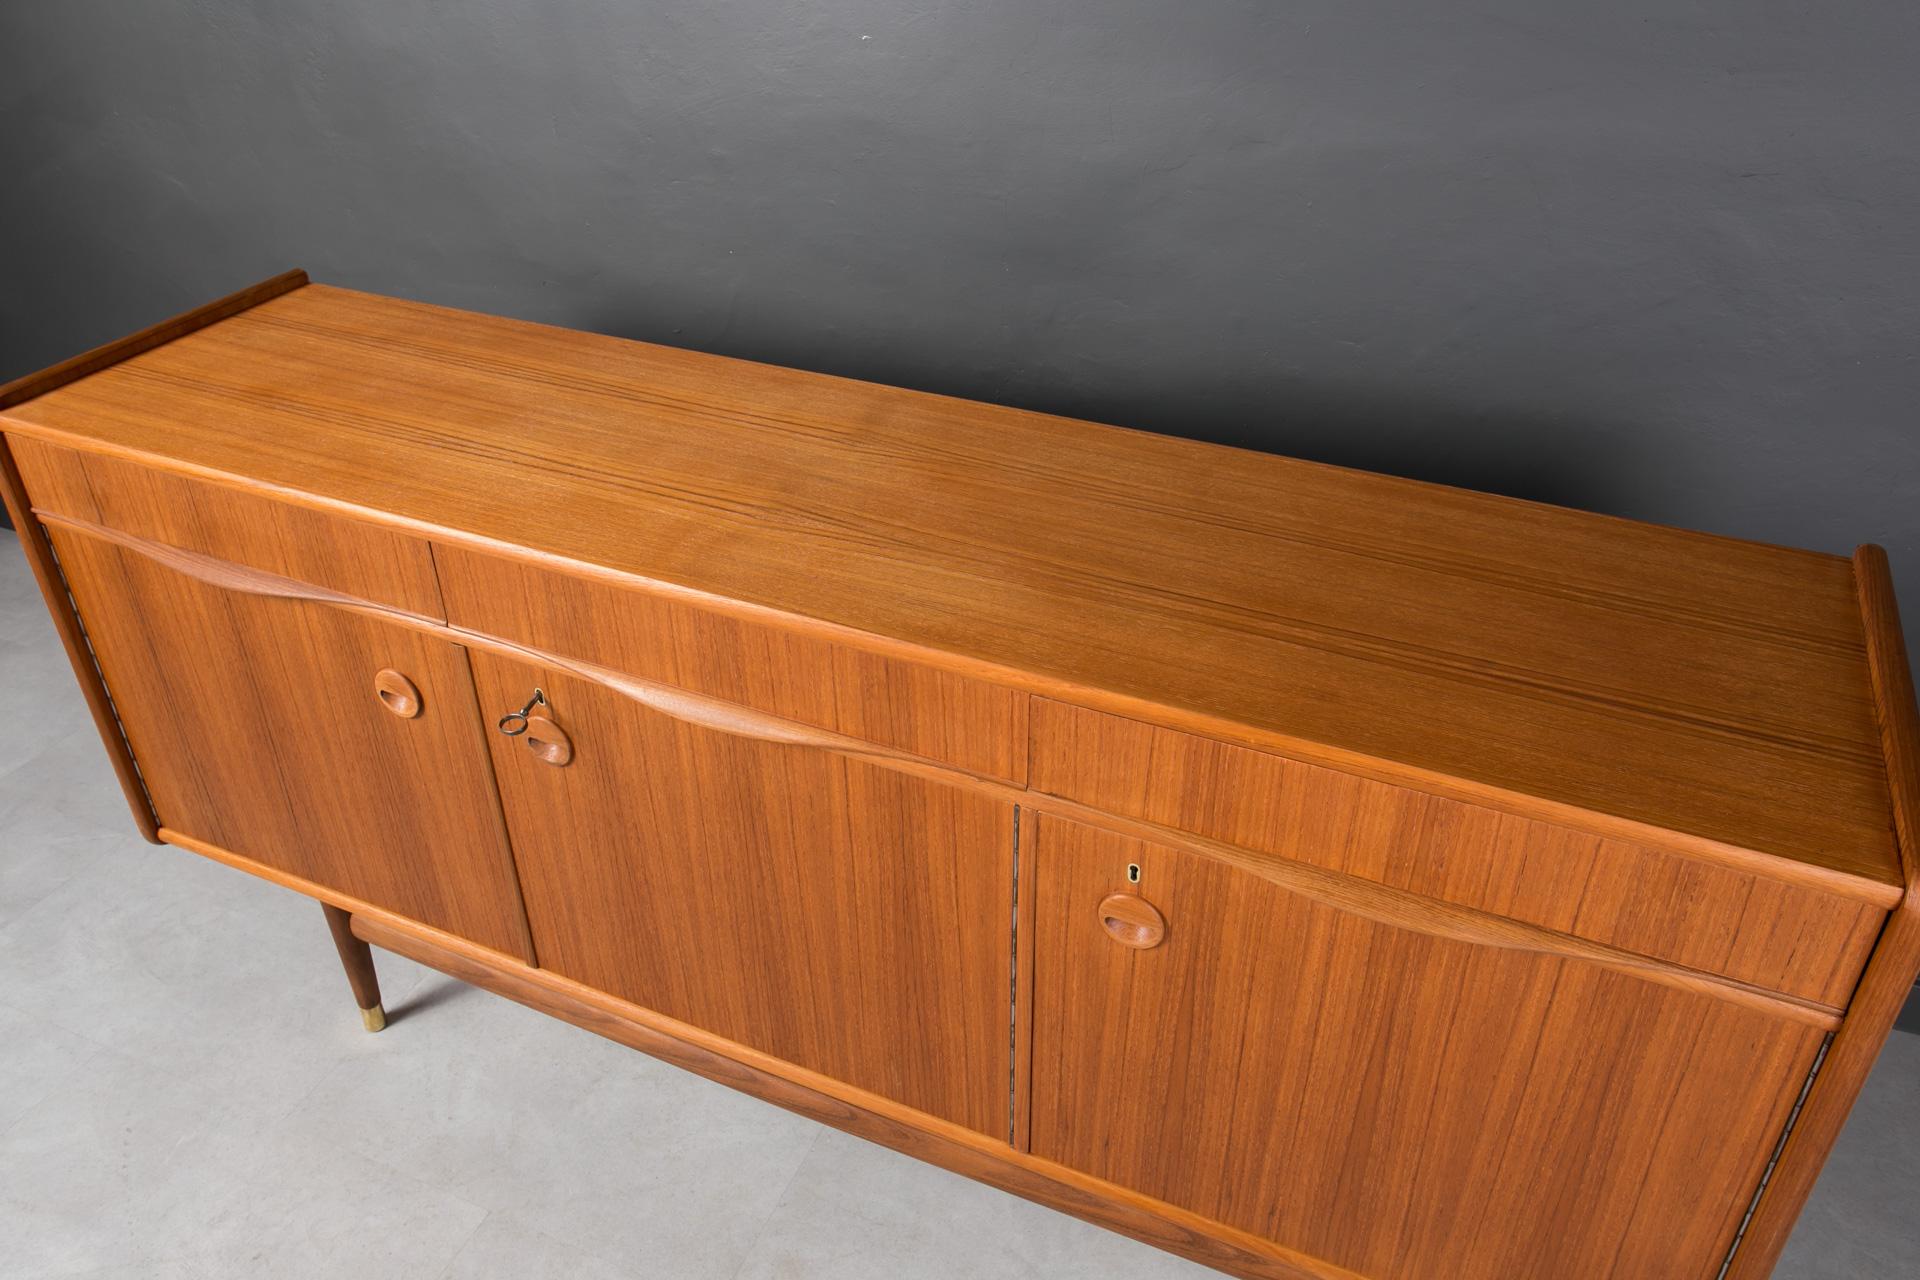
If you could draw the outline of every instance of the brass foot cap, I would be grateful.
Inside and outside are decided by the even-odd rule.
[[[378,1032],[386,1026],[386,1016],[382,1005],[377,1004],[371,1007],[361,1009],[363,1024],[367,1032]]]

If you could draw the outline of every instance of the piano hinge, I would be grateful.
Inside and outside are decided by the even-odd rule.
[[[1716,1274],[1716,1280],[1724,1280],[1787,1143],[1833,1040],[1833,1035],[1830,1031],[1823,1039],[1760,1179],[1721,1267]]]
[[[1019,950],[1020,940],[1018,934],[1020,880],[1020,809],[1016,804],[1013,809],[1012,832],[1012,904],[1009,1007],[1009,1080],[1008,1139],[1010,1144],[1016,1140],[1018,1034]]]
[[[108,683],[87,627],[56,549],[49,537],[44,543],[61,591],[65,597],[65,605],[86,652],[87,657],[129,764],[141,791],[141,797],[156,828],[161,825],[158,810]]]

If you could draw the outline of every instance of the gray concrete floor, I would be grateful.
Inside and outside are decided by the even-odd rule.
[[[484,1278],[801,1278],[1028,1277],[1149,1280],[1215,1273],[790,1115],[384,953],[378,959],[393,1024],[377,1037],[362,1032],[316,905],[251,877],[137,838],[12,534],[0,530],[0,687],[7,701],[0,767],[0,1276],[199,1280],[222,1277]],[[1777,1275],[1824,1279],[1920,1276],[1920,1036],[1896,1035],[1877,1068]]]

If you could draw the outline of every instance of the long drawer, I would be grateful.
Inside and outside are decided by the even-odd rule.
[[[689,602],[439,542],[434,548],[450,623],[538,650],[656,681],[1012,783],[1025,779],[1027,694],[983,681],[859,649],[821,637],[720,612]]]
[[[44,514],[99,526],[439,620],[445,619],[430,550],[425,540],[385,527],[98,453],[82,452],[10,433],[8,441],[34,509]]]
[[[1337,871],[1839,1008],[1845,1008],[1886,914],[1871,904],[1627,841],[1586,833],[1048,699],[1034,698],[1032,706],[1032,789],[1118,814]]]

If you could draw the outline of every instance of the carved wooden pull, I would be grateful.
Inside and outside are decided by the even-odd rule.
[[[524,739],[530,751],[541,761],[558,767],[567,765],[573,757],[573,748],[569,735],[554,722],[545,716],[535,715],[528,718],[524,732]]]
[[[1104,929],[1120,944],[1139,949],[1151,949],[1164,941],[1167,924],[1158,909],[1141,897],[1125,893],[1115,893],[1103,899],[1099,906],[1099,918]]]
[[[407,676],[393,669],[383,669],[375,676],[374,687],[379,701],[392,713],[404,719],[416,718],[422,711],[422,701],[418,688]]]

